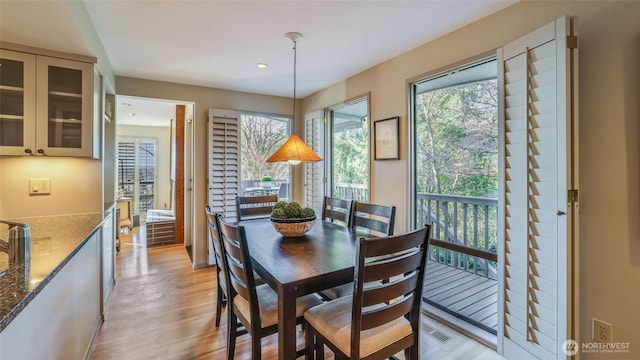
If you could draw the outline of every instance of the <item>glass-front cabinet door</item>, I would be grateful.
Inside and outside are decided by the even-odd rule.
[[[23,155],[35,150],[35,59],[35,55],[4,50],[0,50],[0,155]]]
[[[0,52],[0,155],[93,156],[92,138],[93,64],[3,49]]]
[[[38,147],[37,152],[54,156],[91,156],[92,152],[91,137],[92,126],[93,72],[92,64],[47,57],[39,56],[37,63],[37,118],[36,135]]]

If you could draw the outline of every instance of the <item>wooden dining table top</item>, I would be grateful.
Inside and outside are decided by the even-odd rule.
[[[317,219],[312,229],[301,237],[290,238],[284,237],[273,228],[269,218],[243,221],[239,224],[244,226],[250,253],[254,267],[261,276],[265,276],[265,280],[274,284],[304,284],[315,283],[323,289],[334,286],[323,282],[339,282],[346,283],[353,280],[353,270],[355,263],[355,247],[357,243],[357,237],[347,228],[341,225]]]
[[[244,226],[245,232],[254,270],[277,292],[279,301],[278,322],[279,359],[295,359],[296,340],[295,331],[295,298],[353,281],[356,247],[358,242],[357,237],[349,228],[330,222],[317,219],[311,230],[301,237],[291,238],[282,237],[273,227],[269,218],[241,221],[240,225]]]

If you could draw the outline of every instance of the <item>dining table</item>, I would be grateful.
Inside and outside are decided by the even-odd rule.
[[[301,237],[284,237],[273,228],[269,218],[242,221],[238,223],[244,227],[250,255],[254,271],[278,294],[278,353],[281,360],[296,359],[296,298],[353,281],[356,249],[358,236],[348,228],[332,222],[317,219],[313,227]]]

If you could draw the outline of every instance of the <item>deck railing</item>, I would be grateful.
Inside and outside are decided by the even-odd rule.
[[[426,193],[417,193],[417,225],[433,224],[431,234],[432,238],[455,246],[443,244],[432,246],[431,261],[436,261],[488,278],[497,279],[496,263],[497,223],[497,199]]]
[[[333,196],[336,197],[346,199],[351,199],[360,202],[368,202],[368,186],[364,184],[335,183],[334,186]]]

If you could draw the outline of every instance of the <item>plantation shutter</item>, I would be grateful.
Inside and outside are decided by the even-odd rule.
[[[504,269],[501,278],[501,330],[498,347],[506,359],[553,359],[566,358],[562,344],[568,339],[575,339],[574,329],[573,288],[577,279],[572,278],[573,259],[577,256],[572,250],[577,220],[577,205],[572,194],[577,194],[577,172],[572,161],[577,158],[577,120],[574,110],[572,89],[577,81],[573,76],[573,64],[577,62],[577,38],[572,36],[573,23],[569,17],[563,17],[498,50],[500,95],[501,167],[504,171],[501,175],[500,207],[501,263]]]
[[[324,194],[324,161],[319,162],[305,163],[304,200],[305,206],[310,207],[315,210],[316,214],[321,214],[322,203]],[[323,123],[324,113],[323,109],[305,115],[305,143],[315,152],[324,159],[324,121]]]
[[[239,115],[237,111],[229,110],[209,109],[208,136],[208,198],[208,203],[214,213],[220,213],[229,221],[237,221],[235,199],[239,194],[240,169],[239,148],[240,141],[239,124]]]

